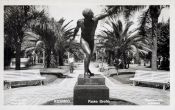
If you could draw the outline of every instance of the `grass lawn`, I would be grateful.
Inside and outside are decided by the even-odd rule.
[[[123,84],[133,84],[131,83],[133,82],[128,79],[134,77],[135,72],[119,72],[119,75],[115,74],[111,75],[112,78],[122,83]]]
[[[134,65],[130,65],[132,66],[128,69],[119,69],[119,72],[117,76],[117,71],[115,69],[111,69],[110,72],[110,78],[111,78],[118,81],[123,84],[127,84],[132,85],[133,82],[129,80],[129,79],[134,77],[136,69],[137,70],[142,70],[151,71],[151,68],[149,68],[142,66]],[[141,83],[141,81],[138,85],[141,87],[146,87],[157,88],[162,89],[162,85],[160,84],[146,83]],[[169,87],[166,88],[169,89]]]
[[[56,68],[57,71],[56,72],[58,73],[52,74],[48,71],[48,73],[46,72],[43,74],[40,75],[46,78],[43,82],[44,85],[54,82],[56,79],[56,83],[59,83],[65,78],[67,77],[61,73],[64,72],[64,73],[69,71],[68,68],[68,66],[58,66],[60,67]],[[40,81],[15,81],[17,82],[12,82],[11,84],[12,88],[24,87],[29,86],[36,86],[41,85]],[[28,70],[43,69],[42,65],[40,64],[32,66],[28,67],[30,68],[26,68],[24,69]],[[8,89],[8,85],[7,87],[5,83],[4,90]],[[14,69],[10,69],[8,70],[14,71]]]
[[[24,87],[31,86],[40,86],[41,85],[40,81],[21,81],[19,82],[12,82],[11,84],[12,88]],[[56,76],[58,75],[48,74],[49,75],[45,74],[41,76],[47,77],[46,78],[43,82],[44,85],[50,84],[51,83],[55,81],[57,82],[55,83],[59,83],[64,80],[65,76],[61,77]],[[4,90],[7,90],[8,89],[5,85],[4,88]]]

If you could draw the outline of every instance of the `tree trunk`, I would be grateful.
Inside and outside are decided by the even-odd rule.
[[[15,55],[16,59],[15,64],[16,62],[15,67],[16,70],[20,70],[20,61],[21,63],[20,59],[21,47],[21,43],[19,42],[17,42],[16,47],[16,57]]]
[[[113,64],[113,55],[111,53],[110,58],[110,66],[114,65]]]
[[[63,56],[61,54],[59,57],[59,66],[63,66]]]
[[[55,67],[59,65],[58,60],[59,58],[56,52],[53,50],[53,54],[55,62]]]
[[[43,48],[43,65],[45,68],[45,50]]]
[[[152,36],[153,40],[152,51],[152,70],[155,71],[157,70],[157,27],[158,19],[154,18],[152,18]]]
[[[12,48],[10,47],[5,46],[4,51],[4,67],[8,66],[6,67],[10,66],[11,60],[11,59],[14,55]]]
[[[110,51],[107,51],[107,64],[110,65]]]
[[[97,50],[95,51],[96,57],[96,63],[98,60],[98,51]],[[68,60],[69,58],[69,51],[68,53]]]
[[[126,57],[124,53],[123,56],[124,68],[124,69],[128,68],[125,66],[127,66],[126,59]]]
[[[144,58],[144,66],[146,66],[146,60]]]
[[[63,66],[64,65],[63,60],[63,52],[61,51],[59,51],[59,66]]]
[[[46,61],[47,61],[46,68],[49,68],[50,66],[51,53],[51,50],[47,50],[47,54]]]
[[[157,70],[157,32],[158,18],[160,14],[161,9],[160,6],[150,6],[150,13],[152,21],[152,39],[153,37],[152,41],[153,39],[152,52],[152,70],[155,71]]]
[[[149,62],[150,62],[150,66],[149,66],[151,69],[152,65],[152,59],[150,59]]]
[[[112,55],[113,54],[109,53],[109,57],[108,61],[110,66],[112,65]]]

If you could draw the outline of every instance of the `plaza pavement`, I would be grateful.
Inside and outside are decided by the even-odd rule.
[[[14,88],[6,90],[4,90],[4,105],[39,105],[55,99],[66,98],[74,97],[73,96],[73,89],[76,82],[79,74],[83,74],[83,64],[81,64],[75,69],[74,73],[68,73],[66,74],[70,77],[63,79],[58,79],[52,83],[46,85],[40,86],[30,86],[26,87]],[[104,76],[106,79],[106,84],[109,88],[110,92],[110,98],[114,98],[123,100],[131,102],[140,105],[147,105],[151,104],[155,105],[159,104],[164,105],[168,105],[170,102],[170,92],[168,91],[163,91],[162,89],[152,88],[147,87],[133,86],[126,84],[122,84],[119,82],[108,77]],[[97,70],[99,69],[95,67],[93,63],[91,63],[90,67],[91,71],[95,73],[96,74],[100,74],[104,75],[102,73]],[[60,80],[64,80],[62,81],[60,83]]]

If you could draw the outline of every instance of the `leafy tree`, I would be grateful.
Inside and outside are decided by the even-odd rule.
[[[67,23],[65,23],[65,19],[63,18],[61,18],[58,22],[54,23],[56,24],[55,32],[56,36],[56,42],[54,46],[55,51],[54,51],[57,56],[58,56],[57,61],[59,64],[60,65],[62,66],[63,64],[64,56],[67,50],[68,52],[69,50],[69,48],[75,44],[73,43],[70,43],[70,38],[73,34],[73,29],[75,28],[70,28],[69,26],[72,21],[72,20]],[[71,44],[71,46],[69,45]]]
[[[40,36],[40,42],[41,40],[44,44],[44,49],[46,54],[45,63],[46,63],[45,67],[49,68],[50,66],[51,57],[51,53],[54,51],[54,47],[56,40],[56,38],[54,30],[54,26],[53,21],[50,20],[47,16],[43,16],[40,20],[36,21],[31,24],[32,30],[34,32],[38,35]]]
[[[56,65],[63,65],[63,64],[65,53],[68,49],[70,45],[69,39],[72,35],[73,31],[72,33],[73,28],[68,27],[69,25],[72,21],[68,22],[69,23],[64,23],[65,21],[65,19],[61,18],[58,22],[56,21],[52,18],[51,19],[45,16],[45,17],[41,19],[38,23],[34,23],[32,27],[33,27],[33,31],[34,31],[39,35],[41,36],[40,40],[44,42],[45,46],[45,50],[47,54],[46,55],[46,63],[47,63],[46,67],[48,68],[50,67],[51,55],[52,53],[52,60],[53,58],[55,59],[51,61],[56,63],[54,64]]]
[[[147,19],[145,18],[150,17],[151,21],[152,37],[152,46],[151,44],[152,50],[152,70],[157,70],[157,47],[158,49],[157,44],[157,36],[158,38],[157,34],[158,28],[157,30],[158,23],[158,19],[163,8],[168,7],[170,6],[154,5],[150,5],[149,7],[148,5],[146,12],[145,10],[145,14],[144,12],[142,17],[141,15],[141,26],[140,30],[141,29],[143,34],[145,33],[144,31],[144,27],[147,21],[146,21]],[[133,12],[146,7],[147,6],[108,6],[108,9],[113,8],[114,8],[114,9],[116,13],[116,14],[123,13],[124,13],[126,20],[127,21],[132,14],[132,12]]]
[[[158,38],[161,33],[159,30],[159,26],[158,19],[163,8],[167,8],[170,6],[154,5],[150,5],[152,6],[148,6],[147,10],[145,11],[141,17],[141,23],[142,21],[141,28],[141,29],[144,34],[145,35],[149,37],[151,32],[151,37],[152,41],[151,45],[150,45],[152,49],[152,59],[151,63],[152,67],[152,70],[157,70],[157,62],[158,50],[159,52],[158,48],[160,48],[157,46],[160,46],[158,42],[160,41],[157,41],[161,39],[158,39]],[[151,29],[145,29],[145,28],[147,24],[151,25]],[[147,30],[149,31],[146,31]]]
[[[16,53],[15,58],[16,56],[16,69],[18,70],[20,69],[20,65],[21,49],[21,44],[24,36],[24,32],[27,30],[31,20],[36,19],[44,14],[42,13],[44,12],[39,12],[32,6],[23,5],[20,5],[16,6],[5,6],[4,9],[4,29],[5,37],[10,37],[4,39],[10,39],[10,42],[4,42],[10,45],[9,43],[10,43],[15,46],[13,46]]]
[[[169,58],[169,40],[170,36],[169,27],[169,20],[168,23],[159,23],[158,26],[158,35],[159,33],[158,38],[158,56],[162,56],[168,58]]]
[[[159,61],[158,59],[159,63],[159,69],[169,70],[170,69],[169,64],[169,57],[170,59],[169,50],[169,39],[170,35],[169,28],[169,20],[168,23],[159,23],[158,26],[158,53]],[[160,60],[162,57],[162,61],[160,63]]]
[[[147,54],[150,50],[147,45],[148,44],[148,40],[144,36],[140,35],[138,30],[137,29],[129,30],[131,26],[134,23],[130,22],[127,22],[125,28],[123,28],[123,24],[119,19],[118,22],[115,18],[111,18],[106,24],[107,24],[109,28],[102,30],[102,34],[97,36],[102,38],[104,42],[102,42],[103,46],[101,47],[107,48],[105,49],[111,51],[109,52],[114,52],[115,57],[118,59],[122,59],[122,62],[124,66],[125,69],[126,67],[127,61],[131,58],[136,57],[136,56],[138,53],[143,55]]]

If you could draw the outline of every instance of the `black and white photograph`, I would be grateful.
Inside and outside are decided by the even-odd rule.
[[[2,50],[3,54],[3,71],[2,75],[3,79],[3,106],[22,105],[30,106],[35,105],[45,106],[46,105],[58,107],[62,105],[67,106],[90,106],[98,105],[99,107],[108,106],[116,107],[121,105],[124,106],[136,106],[140,105],[159,106],[171,106],[171,86],[173,86],[170,81],[172,72],[170,72],[170,11],[170,5],[130,5],[116,4],[112,5],[90,4],[65,4],[63,5],[60,4],[56,5],[9,5],[7,4],[3,5],[3,13],[0,14],[3,16],[3,46]]]

